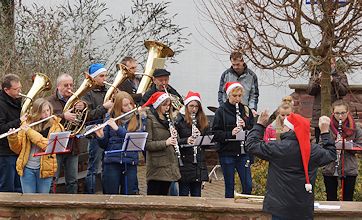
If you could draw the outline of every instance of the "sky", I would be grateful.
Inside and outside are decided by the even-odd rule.
[[[229,53],[222,51],[211,44],[206,36],[209,34],[215,38],[220,40],[220,45],[224,45],[222,38],[214,25],[206,20],[199,12],[196,7],[198,0],[170,0],[170,4],[168,10],[171,15],[177,13],[174,23],[187,28],[186,31],[191,33],[190,40],[191,44],[187,45],[184,51],[177,57],[178,63],[171,63],[166,61],[166,67],[171,73],[170,83],[181,95],[185,96],[189,90],[198,91],[201,95],[203,106],[217,106],[217,94],[220,77],[223,71],[230,67]],[[258,107],[258,111],[265,109],[272,111],[277,107],[283,97],[292,93],[288,86],[289,83],[307,83],[307,79],[292,79],[281,85],[270,85],[273,81],[280,82],[285,81],[285,78],[273,77],[270,72],[252,66],[251,63],[247,63],[252,70],[257,74],[259,81],[259,88],[260,94]],[[109,9],[108,13],[116,16],[120,14],[130,14],[131,0],[103,0]],[[38,5],[53,6],[63,1],[36,0]],[[359,79],[350,79],[350,84],[356,84]],[[36,1],[23,1],[23,4],[29,4]],[[160,2],[160,0],[150,0],[150,2]],[[143,72],[139,68],[138,72]],[[207,110],[207,114],[212,113]]]

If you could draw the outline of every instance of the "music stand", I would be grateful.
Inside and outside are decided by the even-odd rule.
[[[47,147],[45,151],[43,152],[36,153],[32,156],[39,156],[57,154],[62,154],[70,152],[70,151],[67,147],[71,133],[70,131],[64,131],[66,132],[61,132],[51,133],[49,136]]]
[[[116,153],[120,152],[121,153],[121,157],[125,156],[127,152],[135,152],[144,151],[145,146],[148,134],[147,132],[128,132],[130,133],[126,133],[123,144],[121,150],[113,150],[103,152],[106,154]],[[127,163],[124,163],[125,167],[124,173],[125,175],[125,182],[124,184],[125,188],[125,195],[129,194],[128,193],[128,188],[127,167]],[[121,159],[121,163],[122,165],[122,161]]]

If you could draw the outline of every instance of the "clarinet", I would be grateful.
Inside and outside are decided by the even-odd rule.
[[[174,145],[175,153],[178,159],[180,167],[181,166],[183,166],[183,161],[182,163],[180,148],[177,141],[177,131],[173,124],[173,122],[171,120],[170,116],[168,112],[166,112],[166,117],[169,123],[169,130],[171,134],[171,137],[176,138],[176,145]]]
[[[192,124],[192,138],[196,140],[196,138],[200,135],[198,131],[197,133],[198,128],[197,127],[197,123],[196,114],[194,113],[191,114]],[[193,163],[196,164],[197,162],[197,158],[198,148],[195,144],[193,147]]]
[[[339,140],[342,140],[342,121],[343,120],[339,119],[338,126],[337,130],[338,130],[337,138],[335,139]],[[340,152],[339,154],[337,150],[337,157],[335,163],[336,163],[335,168],[334,176],[339,176],[338,171],[339,164],[340,158]]]
[[[240,115],[239,104],[240,103],[236,103],[235,108],[236,106],[236,121],[237,127],[241,129],[242,131],[242,126],[241,128],[240,123],[242,119]],[[240,145],[241,149],[241,152],[239,153],[244,154],[246,153],[244,149],[244,145],[242,140]],[[245,164],[245,167],[249,167],[250,163],[250,161],[248,158]]]

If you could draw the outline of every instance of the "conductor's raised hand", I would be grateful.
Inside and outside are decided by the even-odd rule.
[[[263,125],[265,127],[266,127],[269,120],[270,115],[268,111],[269,110],[265,110],[261,112],[258,118],[257,123]]]
[[[330,122],[330,118],[326,116],[321,116],[319,119],[319,126],[321,133],[327,133],[329,132]]]

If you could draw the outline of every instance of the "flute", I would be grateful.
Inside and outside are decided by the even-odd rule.
[[[9,132],[4,133],[0,135],[0,139],[4,138],[8,136],[16,133],[20,131],[21,129],[21,127],[18,128]],[[37,125],[54,117],[56,116],[54,115],[52,115],[48,117],[32,123],[28,125],[30,126],[28,127],[31,127]]]

